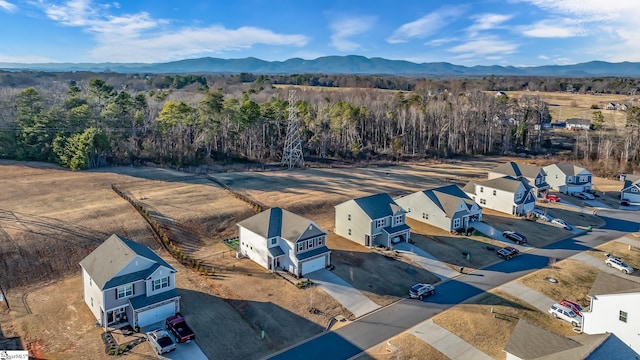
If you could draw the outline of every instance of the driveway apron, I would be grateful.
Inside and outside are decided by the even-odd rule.
[[[428,320],[409,330],[409,333],[419,338],[433,347],[451,359],[464,360],[489,360],[493,358],[474,347],[456,335],[441,327],[436,324],[431,320]]]
[[[407,256],[409,259],[417,264],[422,268],[434,274],[439,277],[441,281],[445,281],[459,275],[459,274],[444,263],[438,260],[430,254],[420,248],[408,243],[405,242],[393,245],[393,249],[399,251],[403,256]]]
[[[353,313],[356,318],[378,309],[380,306],[371,300],[350,284],[338,276],[326,269],[322,269],[306,275],[310,279],[336,300]]]
[[[499,287],[499,289],[508,293],[516,297],[525,301],[544,313],[546,313],[551,306],[562,299],[555,300],[528,287],[516,281],[512,281]]]

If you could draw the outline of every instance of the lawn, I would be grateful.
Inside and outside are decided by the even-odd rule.
[[[355,360],[393,360],[416,359],[443,360],[448,360],[449,358],[431,346],[415,336],[408,333],[403,333],[383,343],[366,350],[365,352],[353,358]]]

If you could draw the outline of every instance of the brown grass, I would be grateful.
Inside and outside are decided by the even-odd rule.
[[[620,258],[635,269],[640,269],[640,249],[620,242],[612,241],[597,247],[594,249],[589,250],[589,254],[597,258],[601,258],[604,263],[605,257],[604,253],[608,253]],[[635,275],[637,276],[637,272]]]
[[[373,347],[369,349],[360,355],[354,358],[358,360],[394,360],[417,359],[442,360],[448,360],[449,358],[431,346],[415,336],[407,333],[402,333],[386,342]],[[388,345],[390,342],[391,346]]]
[[[564,299],[568,299],[579,304],[587,304],[586,297],[598,273],[597,269],[576,260],[567,259],[556,263],[553,269],[551,268],[542,269],[530,274],[519,280],[522,284],[543,294],[557,301]],[[552,283],[546,280],[547,277],[552,277],[559,281],[556,283]]]

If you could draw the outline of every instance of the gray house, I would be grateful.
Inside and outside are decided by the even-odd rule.
[[[411,218],[445,230],[450,231],[468,228],[470,222],[476,221],[480,221],[482,217],[482,208],[466,194],[456,185],[448,185],[432,189],[420,191],[395,199],[396,203],[407,211],[406,216]]]
[[[521,180],[508,176],[498,178],[475,181],[470,181],[462,190],[482,207],[491,209],[505,213],[520,216],[530,213],[535,207],[535,197],[533,188]]]
[[[632,203],[640,203],[640,175],[630,175],[628,174],[624,176],[624,182],[623,186],[621,190],[621,199],[628,199]]]
[[[117,328],[127,325],[142,327],[162,321],[179,311],[179,296],[175,288],[175,269],[149,248],[129,239],[113,234],[81,261],[84,300],[102,328]]]
[[[493,179],[508,176],[521,180],[533,188],[537,197],[543,197],[549,190],[549,185],[546,180],[547,174],[542,167],[538,166],[513,162],[508,162],[491,169],[488,173],[488,179]]]
[[[279,269],[287,271],[297,277],[322,269],[330,265],[330,251],[326,246],[326,232],[312,221],[283,209],[277,207],[269,209],[238,223],[240,243],[239,252],[272,272]]]
[[[393,243],[408,241],[410,234],[410,228],[405,222],[405,211],[386,193],[373,195],[350,200],[335,206],[335,233],[355,242],[368,247],[379,245],[391,247]]]
[[[591,190],[592,186],[592,173],[585,168],[571,164],[564,163],[545,166],[544,169],[547,174],[546,178],[551,188],[565,194],[569,194]]]

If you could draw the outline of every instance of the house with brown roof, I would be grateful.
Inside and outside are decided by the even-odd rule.
[[[539,166],[515,162],[511,161],[500,165],[492,169],[488,173],[488,179],[493,179],[508,176],[521,180],[534,189],[536,196],[543,197],[549,191],[549,185],[546,180],[547,174],[543,168]]]

